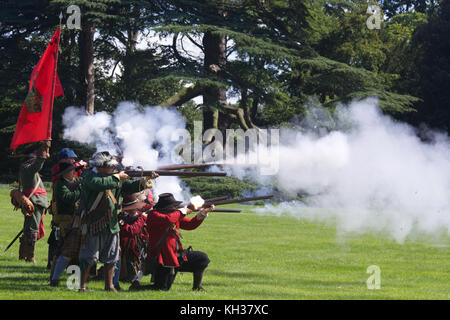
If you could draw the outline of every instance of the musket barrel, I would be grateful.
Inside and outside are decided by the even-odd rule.
[[[133,170],[129,171],[125,171],[125,173],[129,175],[131,177],[137,177],[148,176],[152,175],[152,171],[156,173],[160,176],[174,176],[185,177],[206,176],[226,176],[226,172],[187,172],[183,171],[163,170],[153,170],[155,171],[147,170],[142,171],[136,170]]]
[[[206,168],[215,165],[220,165],[218,164],[205,164],[202,163],[198,164],[187,164],[173,165],[169,165],[158,167],[157,170],[179,170],[183,169],[202,168]]]
[[[217,197],[208,199],[204,199],[204,201],[202,207],[205,208],[210,206],[215,201],[223,200],[227,199],[227,196],[220,196],[222,197]],[[187,206],[191,209],[193,209],[193,205],[190,203],[186,204],[180,205],[180,207]],[[201,208],[199,208],[193,211],[197,211]]]
[[[226,200],[227,198],[227,196],[221,196],[223,197],[218,197],[207,199],[204,200],[205,204],[210,203],[214,203],[215,201]]]
[[[260,200],[269,199],[273,197],[273,195],[267,195],[265,196],[251,197],[239,199],[222,200],[213,202],[211,204],[217,205],[221,205],[234,203],[238,203],[252,201]]]
[[[223,212],[238,213],[242,212],[242,210],[236,209],[213,209],[215,210],[211,210],[211,212]]]

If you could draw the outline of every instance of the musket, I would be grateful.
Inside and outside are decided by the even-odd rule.
[[[211,164],[203,163],[200,164],[189,164],[171,165],[161,166],[156,169],[161,170],[173,170],[192,169],[198,169],[207,168],[216,165],[222,165],[220,164],[209,163]]]
[[[201,199],[203,202],[203,208],[209,207],[214,201],[218,201],[227,199],[227,196],[222,196],[220,197],[216,197],[208,199]],[[180,204],[178,207],[180,208],[186,206],[190,208],[190,209],[194,209],[194,205],[191,203],[187,204]]]
[[[162,170],[145,170],[141,171],[137,170],[125,170],[125,172],[128,176],[133,177],[138,177],[151,176],[153,171],[154,172],[156,173],[160,176],[172,176],[185,177],[208,176],[226,176],[226,172],[188,172],[184,171]]]
[[[235,213],[239,213],[243,211],[239,209],[213,209],[215,210],[211,210],[211,212],[224,212]]]
[[[235,203],[240,203],[244,202],[260,200],[269,199],[273,197],[273,195],[266,195],[264,196],[250,197],[238,199],[234,199],[222,200],[224,197],[213,198],[208,201],[204,200],[203,204],[197,207],[196,208],[192,202],[191,204],[187,206],[193,211],[197,211],[201,209],[202,208],[206,208],[212,206],[210,205],[218,206],[216,205],[221,205]],[[236,209],[227,209],[229,210],[233,210],[233,211],[223,211],[226,212],[236,212],[238,211],[234,211]],[[216,211],[218,212],[222,210],[222,209],[216,209],[212,211]]]
[[[23,228],[15,237],[6,248],[4,251],[5,253],[8,250],[19,237],[23,232]]]
[[[214,203],[215,201],[226,200],[227,198],[227,196],[223,196],[221,197],[217,197],[203,200],[206,202],[204,203]]]
[[[224,200],[214,201],[211,203],[206,203],[205,201],[204,207],[205,204],[210,205],[212,204],[216,206],[219,205],[229,204],[234,203],[238,203],[252,201],[260,200],[269,199],[273,197],[273,195],[265,195],[267,196],[248,197],[247,198],[235,199]]]

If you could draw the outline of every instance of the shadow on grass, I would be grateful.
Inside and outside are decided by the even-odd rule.
[[[336,279],[336,281],[331,280],[313,279],[303,279],[301,273],[280,275],[276,277],[272,275],[250,271],[248,272],[244,271],[208,270],[206,274],[205,280],[210,285],[220,287],[233,287],[232,282],[215,279],[208,280],[208,275],[215,276],[239,282],[246,294],[258,296],[269,296],[274,299],[302,299],[309,298],[313,296],[319,296],[325,292],[333,293],[335,294],[343,290],[365,288],[366,283],[356,280],[353,281]],[[317,295],[311,293],[317,291]],[[260,289],[254,288],[259,286]]]
[[[17,262],[17,265],[11,264],[11,260],[5,259],[0,259],[0,286],[0,290],[4,290],[9,291],[9,290],[32,291],[41,290],[48,287],[47,284],[49,275],[49,271],[46,267],[33,264],[27,264],[24,262]],[[1,265],[7,261],[10,265]]]

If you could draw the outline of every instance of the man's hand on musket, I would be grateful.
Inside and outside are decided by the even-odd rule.
[[[158,178],[159,176],[159,174],[157,172],[153,171],[152,170],[150,178],[153,180],[154,179]]]
[[[210,206],[205,208],[200,209],[196,217],[197,217],[198,220],[204,220],[207,216],[208,218],[208,212],[214,210],[215,208],[215,206],[213,205]]]
[[[192,211],[191,207],[190,209],[189,206],[185,206],[179,209],[179,210],[183,215],[187,215],[191,213]]]
[[[153,184],[152,180],[158,178],[159,176],[156,172],[152,171],[151,170],[151,175],[147,176],[141,178],[141,184],[144,188],[148,189],[153,188]]]
[[[125,171],[121,171],[118,173],[114,174],[114,176],[118,179],[120,180],[118,181],[124,181],[129,179],[128,173],[127,175],[125,172]]]
[[[153,183],[152,179],[155,179],[159,177],[159,176],[156,172],[152,171],[152,173],[150,176],[142,177],[141,180],[141,186],[146,189],[154,188],[153,187]]]

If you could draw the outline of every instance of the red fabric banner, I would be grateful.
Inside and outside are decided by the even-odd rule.
[[[28,93],[19,115],[11,145],[11,149],[15,150],[20,145],[32,142],[47,140],[51,140],[52,117],[53,109],[53,99],[64,94],[59,78],[56,73],[60,35],[60,28],[59,26],[43,55],[33,70],[31,76]]]

